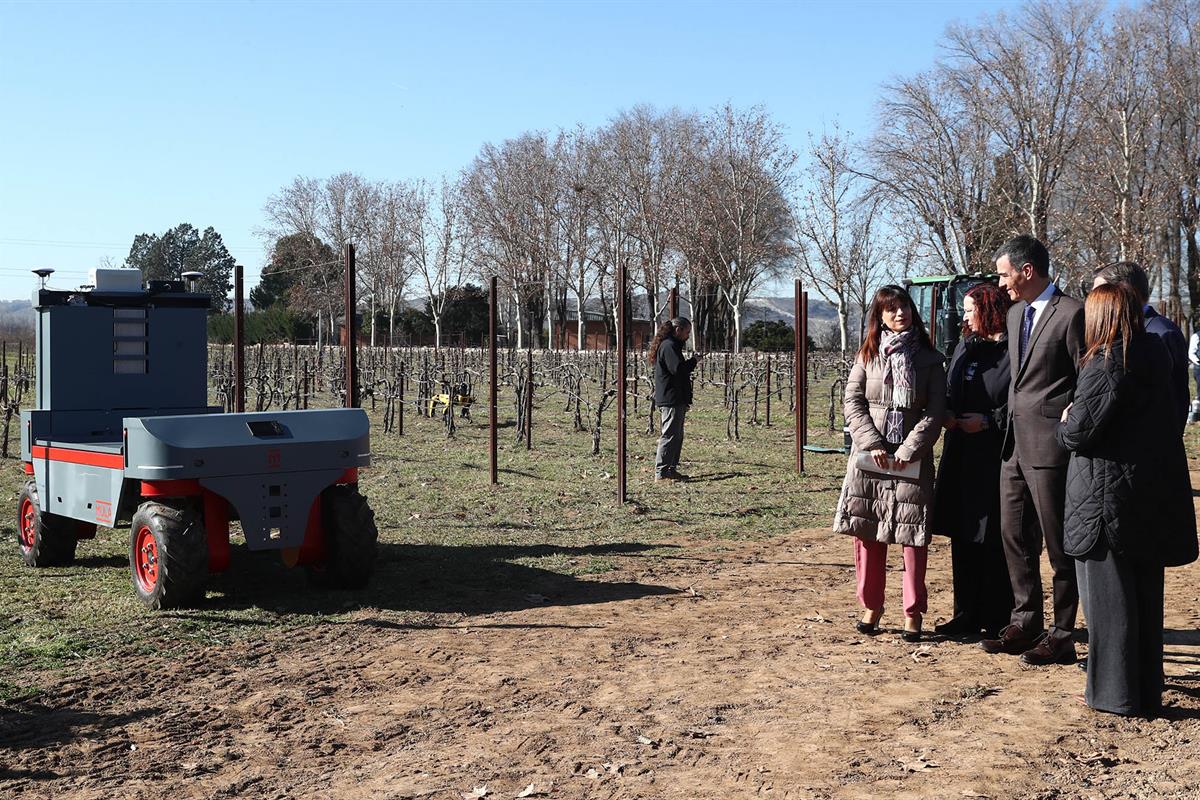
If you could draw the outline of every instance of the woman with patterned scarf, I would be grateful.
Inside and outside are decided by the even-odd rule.
[[[885,286],[876,293],[868,317],[867,333],[846,383],[844,411],[852,440],[852,449],[834,521],[835,532],[853,535],[858,599],[866,611],[855,627],[863,634],[876,635],[883,612],[888,543],[903,545],[903,605],[905,620],[902,636],[907,642],[919,641],[928,598],[925,583],[930,510],[934,483],[933,448],[941,431],[945,405],[944,357],[934,349],[910,294],[898,286]]]

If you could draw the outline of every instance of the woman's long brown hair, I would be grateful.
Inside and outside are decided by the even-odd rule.
[[[930,350],[934,349],[926,328],[916,306],[908,292],[900,286],[887,285],[877,291],[868,313],[868,324],[866,334],[857,356],[865,363],[869,363],[878,356],[883,328],[882,316],[883,310],[891,310],[905,303],[909,305],[912,316],[912,328],[915,332],[920,343]]]
[[[1122,340],[1123,367],[1126,365],[1128,346],[1133,334],[1144,332],[1144,322],[1141,302],[1132,290],[1123,284],[1102,284],[1088,293],[1085,305],[1085,342],[1087,349],[1080,363],[1085,364],[1098,355],[1108,358],[1118,337]]]
[[[657,330],[647,352],[648,363],[652,366],[656,364],[657,353],[662,342],[675,334],[673,333],[692,327],[690,322],[687,318],[677,317],[665,321]]]

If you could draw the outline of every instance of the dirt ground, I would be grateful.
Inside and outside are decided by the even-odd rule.
[[[95,664],[89,676],[61,680],[35,699],[12,705],[0,715],[0,796],[96,798],[508,798],[544,796],[554,798],[949,798],[1200,797],[1200,572],[1195,565],[1167,572],[1166,718],[1146,721],[1097,714],[1077,702],[1085,677],[1073,665],[1029,670],[1010,657],[986,655],[975,646],[938,640],[911,646],[898,637],[899,572],[890,577],[886,633],[873,639],[856,634],[850,541],[821,530],[803,530],[759,541],[693,542],[682,531],[664,551],[615,553],[616,569],[601,576],[568,580],[549,594],[499,600],[490,614],[429,614],[416,624],[399,625],[363,608],[337,624],[312,625],[286,639],[273,635],[168,661],[132,654]],[[931,626],[950,603],[948,547],[939,542],[930,558]]]

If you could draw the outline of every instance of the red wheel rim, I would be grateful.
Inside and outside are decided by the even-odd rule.
[[[152,593],[156,587],[159,573],[158,549],[156,541],[152,532],[148,526],[142,526],[138,531],[135,539],[134,562],[134,575],[141,591],[147,594]]]
[[[35,543],[36,529],[36,511],[30,498],[24,497],[20,507],[18,525],[21,549],[27,550],[32,549]]]

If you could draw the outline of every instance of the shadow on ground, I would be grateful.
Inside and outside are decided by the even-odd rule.
[[[89,731],[115,728],[136,722],[157,713],[158,709],[146,707],[131,712],[114,714],[77,710],[46,705],[38,702],[27,701],[0,707],[0,780],[21,778],[32,779],[45,779],[59,777],[51,772],[32,772],[10,770],[3,764],[6,760],[2,754],[6,751],[12,751],[53,747],[77,740]],[[128,742],[118,740],[111,745],[128,749]]]
[[[1200,630],[1192,630],[1164,629],[1164,644],[1172,645],[1195,646],[1200,646]]]
[[[344,613],[362,608],[409,612],[478,615],[552,605],[576,605],[623,601],[647,596],[676,594],[679,590],[659,585],[585,578],[515,562],[519,560],[550,558],[576,560],[633,555],[666,547],[639,543],[622,543],[569,546],[546,544],[520,545],[465,545],[461,546],[381,543],[375,572],[367,589],[359,591],[331,591],[312,586],[303,568],[287,569],[276,554],[235,548],[231,570],[212,579],[208,597],[197,609],[168,612],[163,616],[204,619],[205,613],[233,609],[258,608],[284,613]]]

